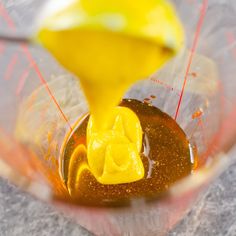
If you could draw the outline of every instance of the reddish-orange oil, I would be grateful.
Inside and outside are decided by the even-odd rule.
[[[77,189],[71,192],[71,198],[78,203],[89,205],[110,205],[129,204],[131,199],[141,197],[149,199],[155,197],[164,192],[176,181],[190,174],[193,167],[192,158],[190,155],[190,144],[184,132],[172,118],[157,108],[146,103],[131,99],[124,99],[120,105],[130,108],[136,113],[140,120],[143,131],[143,142],[141,156],[145,170],[145,177],[141,180],[132,183],[112,185],[105,185],[98,183],[92,174],[86,170],[82,173],[79,180]],[[86,160],[86,155],[81,155],[81,159],[75,160],[71,160],[71,155],[76,146],[83,143],[86,147],[86,130],[89,116],[87,116],[75,128],[65,144],[62,159],[62,173],[66,186],[68,183],[68,176],[76,176],[77,167]],[[73,172],[68,175],[68,170],[71,165],[76,167],[69,170]]]

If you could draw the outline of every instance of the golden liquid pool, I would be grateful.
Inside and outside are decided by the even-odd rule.
[[[66,185],[70,191],[72,200],[81,204],[94,205],[116,205],[129,203],[130,199],[139,197],[148,198],[154,197],[168,189],[174,182],[190,174],[194,164],[190,155],[190,145],[184,132],[172,118],[157,108],[136,100],[123,100],[120,105],[129,108],[136,113],[140,121],[143,131],[143,139],[141,153],[141,158],[144,166],[145,172],[144,178],[138,181],[124,184],[108,185],[100,184],[88,169],[83,169],[77,177],[79,168],[87,162],[86,153],[82,151],[72,158],[72,153],[79,144],[83,144],[86,148],[86,133],[89,117],[88,115],[76,125],[74,130],[66,141],[63,150],[63,154],[61,158],[62,164],[62,171],[64,180]]]

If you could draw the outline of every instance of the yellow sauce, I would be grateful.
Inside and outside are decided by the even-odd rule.
[[[87,130],[87,148],[79,146],[74,152],[87,152],[88,166],[83,167],[89,169],[99,183],[106,184],[116,184],[133,182],[142,179],[144,175],[144,168],[140,156],[143,132],[138,118],[134,112],[128,108],[122,107],[116,107],[127,89],[135,82],[152,74],[179,50],[183,41],[183,32],[180,24],[171,5],[164,0],[144,0],[140,1],[114,0],[74,0],[61,9],[50,14],[42,21],[37,37],[44,47],[48,49],[63,66],[77,76],[80,80],[82,88],[86,96],[89,106],[91,115]],[[72,156],[77,154],[73,152]]]
[[[140,157],[140,153],[142,145],[142,129],[137,115],[130,109],[123,107],[114,107],[110,116],[112,117],[111,122],[106,122],[107,130],[103,131],[95,128],[94,121],[94,116],[90,117],[87,129],[87,139],[88,149],[87,153],[88,161],[91,171],[99,182],[105,184],[115,184],[132,182],[143,178],[144,174],[144,168]]]

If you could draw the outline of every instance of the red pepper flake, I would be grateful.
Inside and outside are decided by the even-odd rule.
[[[150,103],[150,98],[145,98],[143,101],[143,103],[148,104]]]
[[[197,110],[197,111],[192,114],[192,119],[199,118],[203,113],[204,112],[200,109]]]
[[[197,77],[197,73],[196,72],[192,72],[191,74],[193,77]]]
[[[146,98],[142,101],[150,101],[150,98]]]

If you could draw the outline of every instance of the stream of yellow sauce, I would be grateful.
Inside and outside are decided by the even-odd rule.
[[[58,61],[67,69],[78,77],[88,102],[91,116],[87,128],[87,147],[78,147],[72,155],[82,151],[86,152],[88,163],[88,168],[100,184],[112,184],[129,183],[142,179],[144,175],[144,168],[140,156],[143,132],[138,117],[131,109],[124,107],[117,107],[127,89],[138,80],[147,78],[178,52],[183,42],[183,33],[181,25],[171,5],[166,0],[143,0],[139,1],[115,0],[74,0],[65,7],[48,15],[41,23],[38,31],[37,38],[44,47],[49,50]]]

